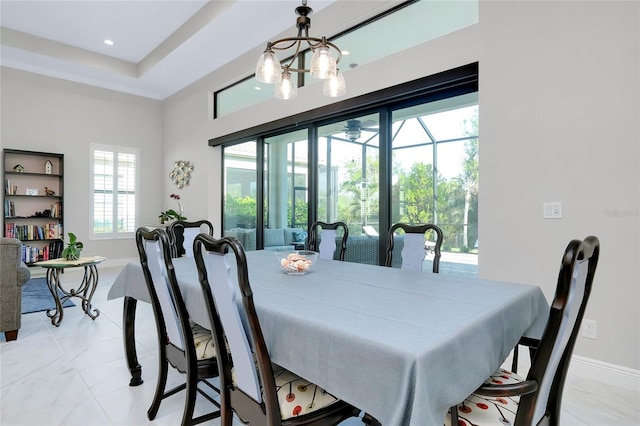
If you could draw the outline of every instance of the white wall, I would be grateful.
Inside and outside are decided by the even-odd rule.
[[[595,234],[601,238],[602,253],[587,317],[598,321],[598,340],[578,339],[576,355],[634,370],[640,370],[640,175],[640,23],[639,2],[587,1],[583,2],[481,1],[479,24],[345,73],[350,97],[476,61],[480,63],[480,277],[539,284],[551,300],[562,253],[569,239]],[[297,100],[286,102],[273,100],[214,121],[207,120],[209,91],[223,88],[240,75],[250,75],[259,53],[259,48],[170,98],[161,103],[2,68],[2,147],[64,152],[66,161],[65,196],[66,206],[88,206],[88,142],[121,143],[143,149],[142,222],[157,221],[158,210],[174,206],[168,194],[180,192],[187,218],[207,217],[213,221],[218,236],[221,224],[220,150],[206,147],[209,139],[330,103],[315,85],[301,89]],[[195,166],[191,185],[179,192],[167,178],[175,160],[190,160]],[[90,242],[90,251],[110,257],[134,257],[136,252],[131,242]],[[65,227],[86,240],[89,231],[84,211],[66,211]],[[542,220],[543,201],[562,201],[564,218],[560,220]]]
[[[137,257],[134,239],[116,240],[89,240],[90,220],[88,213],[90,204],[89,147],[91,143],[120,145],[140,148],[141,155],[141,190],[140,203],[142,223],[158,223],[160,193],[161,187],[157,184],[161,169],[161,102],[79,84],[3,67],[1,71],[1,116],[0,145],[4,148],[60,153],[64,154],[64,225],[65,233],[72,232],[84,243],[83,255],[103,255],[110,260]]]
[[[541,285],[548,299],[552,298],[562,254],[569,240],[595,234],[601,239],[602,253],[587,317],[598,321],[598,340],[578,339],[576,355],[636,370],[640,369],[639,267],[640,253],[640,136],[639,35],[640,5],[636,2],[608,2],[481,1],[479,24],[368,65],[362,65],[345,73],[350,97],[476,61],[480,63],[480,193],[479,230],[481,245],[479,272],[482,277]],[[195,158],[203,153],[206,140],[323,105],[328,102],[314,85],[301,89],[297,100],[285,102],[273,100],[217,120],[206,122],[207,92],[227,86],[234,76],[251,74],[257,54],[239,59],[164,102],[164,142],[166,157],[179,155],[173,144],[178,138],[185,144],[179,148]],[[206,154],[207,183],[198,176],[188,198],[208,194],[209,215],[220,230],[220,149],[209,149],[213,154]],[[560,220],[542,220],[543,201],[562,201],[564,218]]]

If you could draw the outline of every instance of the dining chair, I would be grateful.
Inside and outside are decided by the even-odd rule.
[[[439,272],[439,263],[441,255],[441,248],[443,240],[443,232],[437,225],[433,224],[412,225],[404,223],[396,223],[390,229],[388,233],[387,252],[385,266],[391,267],[393,263],[393,253],[397,229],[402,229],[405,233],[403,239],[403,247],[401,253],[401,268],[404,269],[422,271],[422,265],[428,250],[433,251],[434,255],[432,270],[434,274]],[[433,231],[436,235],[436,240],[434,245],[424,234],[428,231]]]
[[[215,348],[224,348],[227,344],[228,351],[216,350],[221,370],[220,379],[222,412],[221,426],[231,426],[234,413],[242,422],[254,425],[335,425],[348,418],[358,416],[361,411],[343,401],[336,398],[318,386],[271,362],[254,304],[252,290],[250,285],[246,255],[242,246],[234,237],[225,237],[217,240],[205,234],[201,234],[196,237],[194,245],[195,259],[199,278],[214,331]]]
[[[208,380],[219,376],[219,369],[211,331],[191,321],[176,278],[171,256],[169,239],[166,231],[160,228],[150,231],[140,227],[136,232],[136,242],[144,275],[152,305],[157,330],[159,354],[159,373],[155,392],[152,403],[147,412],[149,420],[153,420],[156,416],[162,400],[182,390],[187,390],[181,425],[192,425],[220,417],[220,405],[214,398],[220,393],[219,389]],[[215,410],[197,417],[193,417],[197,393],[203,396],[215,406]],[[185,375],[185,382],[166,391],[169,364]],[[210,388],[208,392],[197,385],[202,382]]]
[[[178,220],[171,223],[168,228],[172,251],[172,258],[184,256],[189,257],[193,257],[193,241],[198,233],[205,232],[213,236],[213,226],[211,222],[207,220],[191,221],[182,221]]]
[[[324,223],[326,222],[316,221],[309,227],[309,250],[320,252],[319,258],[323,259],[334,260],[337,248],[336,243],[337,231],[342,228],[342,237],[340,241],[340,245],[337,259],[344,261],[345,254],[349,232],[348,227],[344,222]],[[323,230],[321,239],[319,229]]]
[[[539,343],[526,379],[500,368],[473,394],[446,415],[445,425],[459,425],[461,419],[465,424],[482,425],[559,425],[563,388],[575,342],[590,294],[599,256],[600,247],[598,237],[590,236],[583,240],[572,240],[568,245],[563,255],[554,298],[550,310],[548,322]]]

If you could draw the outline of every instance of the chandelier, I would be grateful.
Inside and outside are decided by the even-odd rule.
[[[301,74],[308,73],[313,77],[324,81],[323,94],[330,97],[336,97],[344,95],[346,91],[345,81],[337,66],[342,56],[340,49],[324,37],[320,38],[310,37],[309,30],[311,21],[309,17],[313,12],[311,8],[307,6],[307,0],[302,0],[302,5],[296,8],[298,33],[296,37],[290,37],[268,42],[265,50],[259,59],[256,68],[255,76],[258,81],[275,85],[275,97],[279,99],[292,99],[297,97],[297,84],[293,81],[291,76],[292,72]],[[309,68],[294,68],[300,65],[298,61],[305,42],[313,53]],[[293,57],[286,63],[281,63],[274,51],[287,51],[294,50]],[[331,52],[336,51],[337,59]]]

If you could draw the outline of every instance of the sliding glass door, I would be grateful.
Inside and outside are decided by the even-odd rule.
[[[461,255],[477,250],[478,164],[478,114],[477,93],[470,94],[393,111],[392,168],[391,205],[391,223],[402,222],[411,224],[434,223],[442,229],[444,235],[443,250],[449,259],[458,260],[477,261],[475,255],[470,258]]]
[[[477,272],[478,228],[478,94],[471,77],[470,86],[462,89],[454,83],[448,96],[444,96],[440,85],[433,84],[438,89],[416,97],[409,91],[406,99],[396,95],[394,100],[326,116],[283,128],[258,131],[255,139],[244,143],[223,145],[225,190],[224,207],[224,234],[238,237],[247,250],[296,247],[304,243],[304,235],[312,221],[346,222],[349,232],[345,261],[384,265],[388,231],[394,223],[403,222],[411,224],[434,223],[442,229],[444,234],[440,272],[473,275]],[[432,253],[426,249],[425,263]]]

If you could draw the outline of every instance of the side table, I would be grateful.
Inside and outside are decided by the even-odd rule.
[[[36,265],[47,269],[46,276],[46,281],[49,289],[55,301],[56,308],[46,311],[47,316],[51,318],[51,324],[58,327],[63,318],[64,312],[62,305],[64,302],[72,297],[79,297],[82,301],[81,305],[84,312],[93,320],[99,316],[100,311],[91,305],[91,300],[98,284],[98,274],[97,265],[107,259],[103,257],[96,256],[92,257],[81,257],[76,260],[68,260],[61,258],[44,261],[35,263]],[[80,286],[76,289],[65,290],[60,281],[60,274],[67,268],[74,268],[77,267],[84,267],[84,275]],[[58,291],[62,292],[63,296],[61,298]]]

